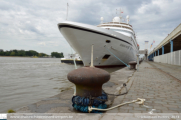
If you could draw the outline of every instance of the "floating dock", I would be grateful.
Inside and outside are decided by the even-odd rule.
[[[61,63],[62,63],[74,64],[74,60],[76,64],[83,64],[83,62],[81,58],[78,54],[68,54],[68,56],[64,58],[61,58]]]
[[[74,59],[69,59],[61,58],[61,63],[63,63],[74,64]],[[75,59],[76,64],[83,64],[83,62],[84,61],[80,60]]]

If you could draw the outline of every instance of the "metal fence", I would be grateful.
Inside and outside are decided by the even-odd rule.
[[[180,50],[173,52],[162,55],[161,55],[154,57],[154,62],[166,63],[169,64],[176,65],[180,65],[181,67],[181,50]]]

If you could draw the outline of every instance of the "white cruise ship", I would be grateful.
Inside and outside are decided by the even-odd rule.
[[[135,33],[132,27],[129,23],[129,16],[127,16],[127,23],[123,23],[122,21],[122,17],[114,17],[112,21],[112,22],[105,23],[99,24],[101,25],[95,26],[90,25],[74,22],[66,21],[58,24],[58,27],[60,31],[65,38],[73,49],[81,56],[84,66],[90,66],[91,60],[91,46],[94,45],[93,50],[93,56],[94,56],[93,60],[94,66],[100,67],[111,66],[115,66],[124,65],[124,63],[128,64],[131,61],[136,61],[136,55],[138,54],[139,50],[139,46],[137,43]]]

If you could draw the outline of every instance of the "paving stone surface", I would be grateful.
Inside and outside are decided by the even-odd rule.
[[[141,105],[131,104],[122,106],[117,112],[120,113],[147,113],[151,111],[153,111],[153,113],[181,113],[181,108],[180,110],[181,102],[181,81],[180,76],[181,78],[181,71],[179,76],[178,72],[181,68],[180,66],[174,66],[151,62],[144,62],[139,66],[139,70],[135,72],[132,78],[133,82],[131,87],[129,90],[128,94],[123,97],[125,98],[120,99],[120,100],[116,98],[114,100],[113,105],[120,103],[131,101],[135,99],[140,98],[146,99],[145,104],[145,106]]]
[[[181,74],[180,76],[181,72],[181,66],[173,65],[162,63],[152,62],[148,62],[155,67],[156,67],[162,71],[168,74],[169,74],[179,80],[181,80]]]

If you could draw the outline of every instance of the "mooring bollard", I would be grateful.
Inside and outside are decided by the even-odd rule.
[[[106,71],[98,68],[92,67],[84,67],[71,71],[72,72],[68,73],[68,77],[67,75],[69,81],[75,84],[76,88],[76,95],[83,97],[91,96],[96,97],[101,95],[102,93],[102,85],[107,82],[110,78],[110,74]]]
[[[110,77],[110,74],[106,71],[98,68],[92,67],[81,67],[83,68],[76,69],[68,73],[67,77],[69,81],[75,84],[76,88],[76,96],[73,96],[72,100],[73,104],[72,106],[77,110],[84,112],[88,112],[88,106],[90,106],[90,105],[96,108],[107,108],[107,106],[105,103],[107,100],[107,94],[102,91],[102,85],[108,81],[109,81]],[[94,111],[92,112],[96,112],[98,111]]]
[[[130,63],[129,61],[130,69],[136,69],[136,63],[137,65],[136,61],[131,61]]]

